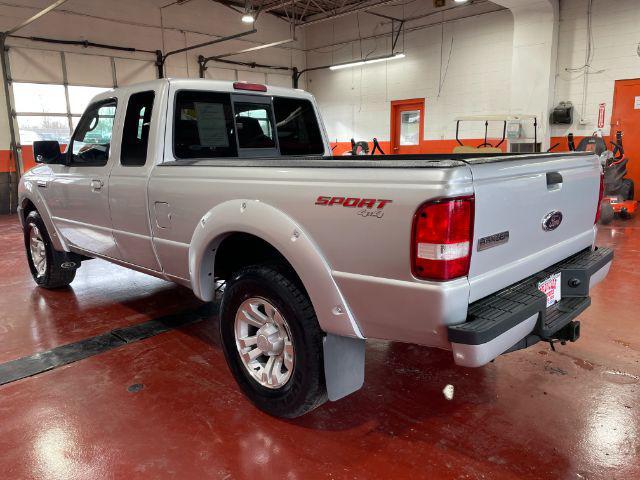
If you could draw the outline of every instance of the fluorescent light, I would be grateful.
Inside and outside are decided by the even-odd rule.
[[[337,70],[341,69],[354,67],[374,63],[405,58],[405,54],[401,53],[399,54],[391,55],[364,60],[357,61],[334,65],[329,67],[330,70]]]
[[[465,3],[469,0],[454,0],[455,3]]]
[[[392,60],[405,58],[405,54],[397,54],[393,56],[388,58],[377,58],[369,60],[367,60],[363,63],[367,64],[376,63],[389,60]]]
[[[353,62],[344,64],[334,65],[329,67],[330,70],[336,70],[358,66],[364,65],[366,63],[363,61],[356,61],[358,62]]]
[[[243,23],[252,23],[254,22],[254,18],[252,14],[251,13],[247,13],[243,15],[241,20],[242,20]]]

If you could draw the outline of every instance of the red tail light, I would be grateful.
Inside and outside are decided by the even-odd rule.
[[[601,171],[600,178],[599,194],[594,225],[598,222],[600,218],[601,208],[601,204],[603,199],[604,191],[604,175]]]
[[[266,85],[252,83],[242,82],[234,82],[233,87],[237,90],[243,90],[252,91],[265,92],[268,90],[267,89]]]
[[[413,275],[422,279],[437,280],[448,280],[468,275],[473,237],[474,196],[439,200],[427,203],[420,207],[416,213],[414,218],[412,240],[412,269]]]

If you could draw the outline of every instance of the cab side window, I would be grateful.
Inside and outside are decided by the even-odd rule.
[[[176,93],[174,120],[174,153],[177,159],[237,157],[237,148],[231,103],[229,94],[216,92],[184,90]]]
[[[116,99],[111,99],[91,105],[85,112],[82,117],[74,134],[70,150],[70,163],[74,166],[104,166],[108,162],[110,146],[116,110]]]
[[[126,166],[142,166],[146,163],[152,110],[155,96],[153,91],[134,93],[130,96],[124,122],[121,153],[121,165]]]

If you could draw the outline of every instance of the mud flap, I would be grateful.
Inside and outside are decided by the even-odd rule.
[[[75,270],[79,268],[84,257],[72,252],[67,252],[54,250],[54,262],[59,265],[61,269],[68,270]]]
[[[365,340],[356,338],[327,334],[323,341],[324,364],[325,376],[328,398],[332,401],[338,400],[360,389],[364,382],[365,348]]]

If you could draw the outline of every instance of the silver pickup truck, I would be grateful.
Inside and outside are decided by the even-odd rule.
[[[19,205],[30,269],[38,286],[55,289],[70,284],[81,262],[96,257],[190,287],[199,299],[211,302],[217,288],[224,284],[220,313],[220,333],[227,362],[242,391],[261,409],[276,416],[294,417],[360,389],[364,380],[364,345],[367,338],[407,342],[451,350],[456,364],[477,368],[501,355],[543,341],[577,341],[581,329],[575,318],[590,304],[589,290],[606,276],[612,260],[612,251],[594,246],[602,174],[597,156],[586,154],[484,155],[465,154],[333,157],[313,96],[302,91],[254,84],[195,80],[159,80],[100,93],[85,111],[64,154],[56,142],[35,142],[36,166],[21,177]]]

